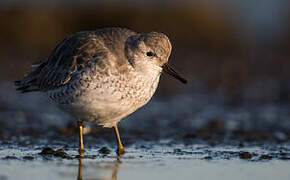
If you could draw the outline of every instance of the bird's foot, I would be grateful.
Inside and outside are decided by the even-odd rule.
[[[125,152],[124,148],[118,148],[116,151],[116,152],[118,156],[122,156],[126,153]]]
[[[84,155],[85,150],[83,148],[79,148],[78,153],[79,151],[79,156],[81,157],[85,156]]]

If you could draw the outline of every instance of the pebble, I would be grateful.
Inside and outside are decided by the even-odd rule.
[[[111,152],[111,150],[106,147],[102,147],[99,151],[99,153],[106,154],[110,154]]]
[[[251,159],[252,157],[251,153],[247,152],[241,152],[239,156],[240,156],[241,159]]]

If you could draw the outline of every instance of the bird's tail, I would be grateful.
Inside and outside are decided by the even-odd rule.
[[[26,74],[23,79],[14,81],[14,85],[16,86],[16,90],[19,91],[21,91],[23,93],[35,91],[40,91],[39,87],[37,85],[37,79],[39,72],[39,68],[43,63],[39,61],[39,62],[32,64],[31,67],[35,67],[37,68],[36,70]]]

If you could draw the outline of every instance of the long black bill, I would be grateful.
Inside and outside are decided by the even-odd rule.
[[[186,84],[187,82],[187,80],[179,75],[168,63],[165,63],[162,67],[164,72],[170,75],[179,80],[183,83]]]

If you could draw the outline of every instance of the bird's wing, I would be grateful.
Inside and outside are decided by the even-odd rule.
[[[66,38],[55,48],[50,56],[47,60],[43,62],[38,65],[35,71],[29,73],[23,80],[17,81],[15,83],[19,90],[23,92],[36,91],[45,91],[57,88],[69,82],[71,78],[75,72],[83,70],[90,61],[94,61],[96,63],[102,59],[106,59],[107,56],[110,55],[110,51],[104,46],[103,41],[98,38],[94,32],[81,32],[70,36]]]

